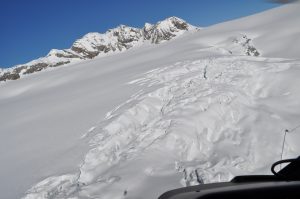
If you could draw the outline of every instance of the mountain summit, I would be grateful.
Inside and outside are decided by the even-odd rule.
[[[92,32],[94,33],[89,33],[74,42],[70,49],[59,50],[57,49],[53,49],[45,56],[25,64],[18,65],[9,69],[0,71],[0,81],[13,80],[19,79],[23,75],[37,72],[45,69],[49,67],[55,67],[75,62],[92,58],[110,53],[121,52],[141,44],[145,42],[149,42],[153,44],[158,44],[171,39],[191,30],[197,30],[197,28],[189,24],[185,21],[177,17],[170,17],[153,25],[148,23],[146,23],[142,29],[121,25],[113,29],[110,29],[104,33]]]

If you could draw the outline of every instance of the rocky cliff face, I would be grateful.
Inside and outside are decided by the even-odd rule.
[[[0,81],[14,80],[18,79],[24,75],[40,71],[50,67],[55,67],[83,60],[90,59],[100,55],[104,55],[108,53],[120,52],[136,46],[146,41],[150,42],[154,44],[158,44],[178,36],[188,31],[196,30],[198,29],[179,18],[173,16],[155,24],[146,23],[142,29],[130,27],[123,25],[118,26],[117,28],[111,29],[104,33],[89,33],[74,42],[70,49],[58,50],[54,49],[49,52],[47,56],[34,60],[28,63],[16,66],[8,69],[0,70]]]
[[[145,39],[149,40],[153,43],[157,44],[163,41],[169,40],[183,33],[184,32],[195,28],[188,24],[184,21],[180,19],[175,17],[171,17],[154,25],[149,24],[145,24],[145,26],[143,29],[143,34],[145,38]]]

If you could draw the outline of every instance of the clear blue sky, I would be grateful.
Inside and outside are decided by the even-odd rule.
[[[89,32],[103,32],[120,24],[123,24],[136,27],[142,27],[145,22],[154,23],[165,18],[172,16],[177,16],[184,19],[194,25],[203,26],[207,26],[239,17],[245,16],[278,6],[278,5],[269,3],[263,0],[0,0],[0,67],[9,67],[17,64],[21,64],[45,55],[53,48],[61,49],[70,47],[74,41]]]

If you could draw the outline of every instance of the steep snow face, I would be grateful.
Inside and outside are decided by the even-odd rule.
[[[62,67],[55,70],[49,70],[0,85],[0,157],[1,167],[0,193],[3,198],[98,198],[153,198],[170,189],[202,183],[225,181],[235,175],[248,174],[264,174],[269,173],[270,164],[280,158],[281,146],[283,139],[283,133],[287,128],[291,132],[287,136],[284,152],[284,158],[298,156],[300,135],[298,128],[300,119],[300,92],[299,88],[300,62],[295,50],[300,51],[299,45],[292,49],[290,56],[286,51],[286,41],[298,41],[300,31],[298,25],[300,4],[284,6],[261,14],[207,28],[192,34],[186,34],[175,40],[157,45],[143,45],[121,53],[75,64],[71,67]],[[275,43],[282,46],[282,53],[269,50],[269,46]],[[144,29],[151,30],[154,25],[146,24]],[[293,37],[285,31],[291,28]],[[62,51],[52,53],[68,55]],[[273,33],[270,40],[267,33]]]
[[[40,71],[50,67],[55,67],[71,63],[75,63],[81,60],[89,59],[110,53],[116,52],[120,52],[139,45],[148,39],[152,43],[157,44],[171,39],[188,31],[196,30],[197,28],[189,24],[183,20],[175,17],[172,17],[153,25],[146,24],[144,28],[140,29],[121,25],[116,28],[108,30],[107,32],[103,34],[95,32],[96,33],[89,33],[74,42],[70,49],[60,50],[52,49],[47,56],[32,61],[26,64],[17,66],[0,73],[0,81],[15,80],[24,75]]]

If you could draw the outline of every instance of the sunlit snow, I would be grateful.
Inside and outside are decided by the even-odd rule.
[[[228,181],[234,176],[245,174],[268,174],[271,163],[280,158],[282,140],[285,129],[292,129],[300,123],[300,36],[299,15],[300,4],[291,4],[249,17],[220,24],[193,32],[188,32],[173,40],[157,45],[144,44],[128,51],[26,76],[21,79],[0,84],[0,157],[1,167],[0,193],[5,198],[74,198],[153,199],[169,189],[211,182]],[[294,157],[299,155],[300,130],[295,130],[287,135],[284,157]]]

